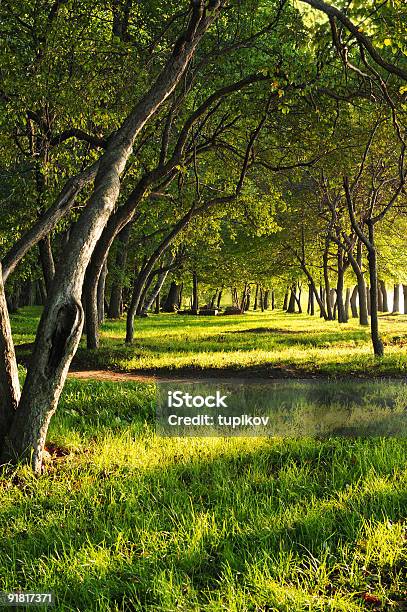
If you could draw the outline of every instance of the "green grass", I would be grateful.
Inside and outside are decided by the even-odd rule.
[[[381,602],[381,610],[403,610],[407,586],[403,570],[407,561],[406,525],[406,440],[389,439],[313,441],[256,438],[206,439],[157,438],[152,425],[154,386],[135,383],[120,384],[69,380],[61,404],[51,426],[47,447],[52,453],[42,476],[35,478],[22,467],[0,479],[0,589],[52,589],[58,598],[57,610],[245,611],[368,610],[367,593]]]
[[[380,376],[407,376],[407,315],[384,314],[380,316],[380,327],[385,345],[385,356],[379,360],[373,356],[369,328],[360,327],[355,319],[346,324],[340,324],[335,321],[329,322],[305,315],[289,315],[281,311],[259,313],[251,312],[241,316],[196,317],[183,315],[153,315],[145,319],[136,318],[134,343],[130,346],[124,345],[125,321],[107,321],[101,328],[101,348],[96,351],[87,351],[83,340],[77,356],[77,362],[87,367],[151,373],[188,372],[236,373],[257,376],[296,376],[315,374],[333,376],[337,375]],[[39,316],[39,308],[21,309],[22,314],[12,316],[17,344],[32,341]]]
[[[271,438],[159,438],[154,431],[155,384],[68,381],[50,428],[47,445],[50,455],[39,478],[22,467],[0,477],[0,589],[53,589],[57,598],[56,611],[271,612],[406,610],[407,593],[406,567],[407,563],[407,440],[395,438],[302,440]],[[134,369],[175,368],[229,367],[228,355],[237,369],[252,364],[267,371],[270,355],[275,355],[277,363],[290,365],[289,354],[296,355],[298,368],[305,366],[311,354],[322,372],[330,372],[340,349],[343,360],[350,345],[358,354],[351,364],[371,363],[366,332],[351,324],[343,328],[315,320],[316,333],[311,333],[310,319],[277,314],[213,319],[167,316],[137,321],[137,344],[127,349],[122,344],[123,323],[107,323],[103,329],[103,351],[91,358],[99,365]],[[28,309],[12,321],[19,343],[31,342],[38,318],[38,310]],[[406,317],[384,318],[387,338],[406,334]],[[403,350],[392,340],[388,358],[393,368],[403,358]],[[259,333],[246,330],[260,327],[277,328],[284,332]],[[339,337],[344,347],[332,348]]]

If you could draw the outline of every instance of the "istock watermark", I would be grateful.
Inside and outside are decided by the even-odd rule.
[[[338,436],[347,437],[388,436],[407,436],[407,384],[403,381],[376,380],[372,381],[350,379],[346,381],[310,380],[291,380],[258,382],[220,381],[176,382],[158,383],[156,420],[157,434],[165,436],[255,436],[320,437]]]

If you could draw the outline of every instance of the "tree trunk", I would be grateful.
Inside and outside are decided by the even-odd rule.
[[[325,247],[323,258],[324,284],[325,283],[326,308],[326,320],[333,320],[333,311],[331,299],[331,292],[329,276],[328,261],[328,257],[329,241]]]
[[[179,285],[174,281],[172,281],[169,289],[167,297],[164,303],[162,308],[163,312],[169,313],[174,312],[177,310],[179,302],[180,285]]]
[[[370,223],[368,224],[370,245],[368,249],[369,276],[370,282],[370,296],[371,318],[371,334],[373,347],[375,356],[379,357],[383,356],[384,350],[383,343],[379,334],[378,313],[378,289],[377,266],[377,255],[374,237],[374,225]]]
[[[349,317],[350,303],[351,292],[349,287],[346,288],[345,307],[345,322],[347,322],[349,321]]]
[[[258,307],[258,297],[259,289],[259,285],[257,282],[256,286],[255,295],[254,301],[253,310],[256,311]]]
[[[284,295],[283,308],[284,311],[287,311],[288,307],[289,296],[288,289],[287,289]]]
[[[275,292],[274,288],[271,293],[271,307],[273,311],[276,307]],[[268,302],[267,303],[268,305]]]
[[[44,239],[39,242],[39,248],[40,258],[43,274],[43,276],[47,293],[49,292],[55,273],[55,267],[54,260],[51,247],[51,242],[50,235],[47,235]]]
[[[393,302],[393,312],[396,313],[400,312],[400,285],[396,283],[395,285],[394,283]]]
[[[295,292],[296,287],[294,286],[292,286],[290,290],[290,297],[288,306],[287,311],[287,313],[294,314],[295,312],[296,297]]]
[[[260,287],[260,307],[262,312],[264,312],[264,292],[262,287]]]
[[[220,309],[222,296],[223,290],[224,289],[220,289],[219,294],[218,292],[217,304],[217,308]]]
[[[109,306],[108,313],[108,317],[112,319],[119,319],[121,315],[122,293],[122,275],[126,269],[127,261],[128,245],[131,229],[131,225],[129,222],[118,235],[117,238],[117,249],[115,262],[116,272],[119,271],[119,278],[116,278],[112,285]]]
[[[315,287],[311,284],[309,284],[309,314],[312,316],[316,315],[315,314],[315,303],[314,299],[315,295]]]
[[[355,274],[357,281],[359,305],[359,321],[360,325],[365,326],[369,325],[368,314],[370,314],[369,307],[370,294],[367,290],[363,272],[362,269],[362,245],[359,240],[357,247],[357,254],[355,259],[351,251],[348,255],[350,263]]]
[[[378,289],[378,304],[377,309],[378,307],[378,312],[383,312],[383,302],[384,302],[383,298],[383,294],[382,289],[381,282],[379,279],[378,284],[379,282]]]
[[[338,247],[338,261],[337,278],[336,297],[337,305],[338,323],[345,323],[347,320],[345,313],[345,309],[343,293],[344,287],[344,279],[343,256],[342,249]]]
[[[382,296],[382,300],[383,308],[382,307],[383,312],[389,312],[388,301],[388,296],[386,286],[384,281],[380,279],[379,283]]]
[[[404,310],[404,314],[407,314],[407,285],[403,284],[403,292]]]
[[[350,306],[353,319],[358,317],[357,299],[358,293],[358,285],[355,285],[351,294],[350,299]]]
[[[160,292],[158,292],[158,293],[155,300],[155,308],[154,310],[155,314],[159,314],[160,312]]]
[[[193,271],[192,276],[192,311],[194,314],[198,314],[199,307],[198,286],[198,279],[196,271]]]
[[[99,279],[86,272],[82,295],[82,301],[84,309],[87,350],[96,350],[99,346],[99,322],[98,299],[98,293]]]
[[[97,302],[98,318],[98,322],[99,326],[104,322],[105,316],[105,295],[106,279],[108,271],[107,264],[107,260],[105,260],[101,273],[99,277],[97,289]]]
[[[2,451],[4,440],[7,435],[14,417],[20,398],[20,388],[18,376],[18,371],[14,348],[6,299],[4,291],[2,269],[0,263],[0,452]]]
[[[371,313],[371,297],[370,286],[368,286],[366,287],[367,295],[367,306],[368,314],[370,317]]]
[[[101,158],[91,198],[73,228],[69,242],[63,254],[64,265],[58,266],[39,325],[32,359],[27,374],[19,405],[7,436],[7,446],[2,457],[3,461],[20,459],[29,462],[36,473],[41,471],[43,450],[50,420],[56,409],[72,358],[80,341],[83,325],[83,311],[81,303],[82,286],[86,270],[94,248],[117,202],[120,190],[120,178],[133,149],[134,142],[141,130],[175,89],[191,60],[197,46],[209,26],[217,16],[218,8],[206,16],[203,2],[193,4],[189,25],[175,45],[174,50],[160,74],[150,89],[139,101],[119,129],[114,132]]]
[[[143,307],[143,313],[147,313],[147,312],[152,306],[154,302],[159,294],[164,283],[168,275],[169,270],[165,270],[159,274],[156,282],[149,296],[146,300]]]

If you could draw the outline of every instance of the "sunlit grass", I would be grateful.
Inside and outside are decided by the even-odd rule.
[[[407,440],[400,439],[332,439],[326,440],[266,438],[159,438],[154,429],[155,384],[68,381],[49,432],[44,473],[36,478],[23,467],[0,477],[0,590],[53,590],[57,598],[56,611],[124,611],[289,612],[328,611],[404,610],[406,595]],[[131,348],[123,345],[124,322],[107,322],[103,328],[101,352],[89,355],[82,347],[81,359],[105,367],[141,370],[184,368],[270,372],[276,365],[299,372],[404,372],[407,317],[383,317],[381,322],[387,344],[387,357],[377,362],[371,356],[368,332],[352,323],[342,327],[305,316],[289,316],[279,312],[209,319],[165,315],[137,321],[136,342]],[[26,309],[12,322],[20,344],[32,341],[38,319],[39,309]],[[247,331],[261,327],[280,331]]]
[[[404,522],[407,499],[406,441],[396,439],[344,440],[291,440],[256,438],[159,438],[153,431],[154,386],[135,383],[123,384],[69,381],[58,413],[52,423],[47,448],[53,453],[39,479],[22,468],[0,479],[0,581],[2,589],[52,589],[58,598],[57,610],[221,611],[262,610],[367,610],[366,596],[374,597],[384,609],[401,609],[406,583],[407,542]]]
[[[398,375],[407,373],[407,316],[381,315],[380,324],[385,346],[385,357],[379,360],[373,357],[369,329],[360,326],[354,321],[341,325],[335,321],[329,322],[305,315],[288,315],[280,311],[264,313],[248,313],[244,316],[230,317],[195,317],[175,315],[162,315],[136,320],[136,331],[134,343],[131,347],[124,346],[124,321],[114,322],[109,321],[102,327],[101,348],[95,352],[79,351],[80,360],[97,367],[101,366],[133,371],[187,370],[244,371],[258,376],[278,375],[278,371],[285,370],[289,373],[354,374],[362,375],[368,373]]]

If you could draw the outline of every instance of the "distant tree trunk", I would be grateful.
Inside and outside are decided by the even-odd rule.
[[[167,277],[169,270],[165,270],[159,274],[156,282],[150,294],[146,299],[143,306],[142,312],[145,313],[150,309],[155,301],[159,295],[162,287]]]
[[[358,292],[358,285],[355,285],[351,294],[350,299],[350,304],[352,316],[353,318],[357,318],[358,316],[357,300]]]
[[[314,302],[315,294],[315,287],[311,284],[309,284],[309,288],[308,307],[308,314],[312,316],[316,315],[315,314],[315,300]]]
[[[368,314],[370,317],[371,313],[371,298],[370,287],[368,284],[366,288],[367,292],[367,306]]]
[[[294,297],[298,307],[298,311],[301,315],[302,311],[301,300],[301,296],[302,290],[300,285],[298,283],[298,297],[297,294],[297,287],[295,288],[294,293]]]
[[[258,297],[259,289],[259,285],[257,282],[256,286],[254,302],[253,310],[256,311],[258,307]]]
[[[383,312],[383,294],[382,289],[381,282],[379,279],[378,284],[379,282],[378,289],[378,294],[377,299],[378,303],[377,307],[379,312]]]
[[[351,295],[351,291],[349,287],[346,288],[345,307],[345,322],[348,322],[349,320],[350,300]]]
[[[199,306],[198,285],[198,279],[196,271],[192,271],[192,311],[194,314],[198,314]]]
[[[344,262],[344,257],[342,248],[338,246],[337,259],[337,279],[336,296],[337,308],[338,322],[343,323],[347,322],[347,316],[346,318],[344,299],[343,293],[344,289],[344,275],[346,266]]]
[[[180,290],[180,286],[174,281],[172,281],[169,289],[167,297],[164,303],[162,308],[163,312],[168,312],[166,313],[174,312],[178,309]]]
[[[155,275],[154,271],[151,271],[146,280],[143,289],[142,289],[138,305],[136,311],[136,316],[146,316],[146,311],[144,310],[144,306],[147,295],[149,291]]]
[[[288,313],[292,314],[295,313],[296,296],[295,293],[296,288],[294,284],[290,289],[290,297],[288,305],[287,312]]]
[[[219,290],[217,301],[217,308],[220,309],[222,296],[223,290],[223,288]]]
[[[326,307],[326,320],[333,320],[333,310],[331,298],[331,290],[329,276],[328,260],[329,252],[329,239],[327,239],[323,256],[323,261],[324,281],[325,285]]]
[[[283,308],[284,311],[287,311],[288,307],[289,299],[289,293],[287,288],[286,291],[284,295]]]
[[[388,301],[388,296],[386,286],[384,281],[383,280],[379,280],[380,287],[382,296],[383,310],[383,312],[389,312]]]
[[[103,265],[103,267],[99,278],[97,290],[97,298],[98,318],[98,322],[100,326],[103,323],[105,318],[105,295],[106,279],[108,271],[107,264],[107,258]]]
[[[184,282],[181,282],[179,289],[178,305],[178,309],[180,310],[182,306],[183,293],[184,287]]]
[[[154,309],[155,314],[159,314],[160,312],[160,292],[158,292],[156,297],[155,300],[155,311]]]
[[[407,314],[407,285],[403,284],[403,292],[404,310],[404,314]]]
[[[384,352],[384,347],[379,333],[378,316],[378,289],[377,266],[377,253],[375,245],[375,236],[373,223],[368,223],[369,235],[369,241],[370,245],[368,249],[369,276],[370,280],[370,289],[371,321],[371,334],[374,353],[377,356],[382,356]],[[384,286],[383,299],[386,295],[386,302],[387,302],[387,293]],[[387,312],[388,308],[387,303],[384,303],[383,306]]]
[[[393,300],[393,312],[396,313],[400,312],[400,285],[395,283],[394,285]]]
[[[272,289],[271,296],[271,307],[273,311],[276,307],[275,292],[275,291],[276,290]],[[267,303],[268,305],[268,302]]]
[[[241,300],[240,303],[240,308],[243,312],[246,308],[247,298],[248,287],[248,285],[246,282],[243,289]]]
[[[332,288],[330,290],[330,294],[329,301],[331,305],[332,315],[332,320],[336,320],[337,311],[337,307],[336,290]]]
[[[325,299],[325,291],[322,285],[323,284],[320,284],[319,289],[319,298],[318,302],[320,310],[320,318],[324,318],[327,319],[327,315],[325,305],[326,304]],[[324,317],[324,313],[325,311],[325,315]]]
[[[116,270],[119,271],[119,277],[112,283],[108,313],[108,317],[112,319],[119,319],[122,311],[121,307],[122,301],[122,288],[123,284],[121,278],[122,273],[125,271],[127,263],[128,245],[131,229],[131,223],[128,223],[117,236],[117,249],[115,263]]]
[[[357,281],[359,304],[359,321],[360,325],[365,326],[369,325],[368,315],[369,311],[368,305],[369,293],[367,290],[363,272],[362,269],[362,244],[359,239],[357,246],[356,259],[351,251],[348,253],[348,257],[353,270],[356,276]]]
[[[250,285],[248,285],[246,296],[245,307],[244,305],[244,310],[247,311],[250,309],[251,298],[251,294]]]
[[[264,294],[263,289],[264,288],[260,287],[260,307],[262,312],[264,312]]]
[[[45,285],[47,292],[49,292],[55,273],[55,267],[54,260],[52,252],[50,235],[48,234],[44,239],[39,242],[39,250],[40,258]]]

